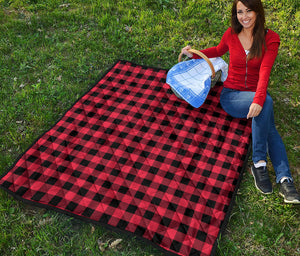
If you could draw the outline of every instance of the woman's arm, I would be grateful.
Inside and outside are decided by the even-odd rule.
[[[249,109],[249,111],[247,117],[248,118],[254,117],[259,115],[261,111],[266,98],[268,84],[271,71],[276,58],[278,53],[278,49],[280,44],[280,39],[279,35],[272,31],[269,31],[270,35],[266,40],[267,48],[265,53],[260,67],[259,76],[259,80],[257,86],[256,92],[252,103]]]
[[[261,65],[259,75],[259,79],[255,95],[252,103],[250,106],[249,111],[247,116],[247,120],[249,118],[255,117],[259,115],[261,111],[266,98],[268,84],[271,71],[272,67],[274,63],[278,52],[279,44],[280,43],[273,43],[268,47],[267,51],[264,56]]]
[[[253,103],[260,104],[258,105],[263,106],[266,97],[270,74],[274,63],[278,53],[278,49],[280,44],[279,37],[277,38],[279,39],[269,44],[267,44],[267,49],[264,55],[260,68],[259,74],[259,78],[256,91],[255,96],[253,100]]]

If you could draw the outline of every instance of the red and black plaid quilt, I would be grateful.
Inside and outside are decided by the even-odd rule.
[[[219,96],[222,86],[216,85],[201,108],[196,109],[176,97],[165,82],[167,70],[147,67],[124,61],[118,61],[100,80],[97,84],[75,103],[55,125],[41,136],[15,163],[11,169],[0,178],[0,186],[17,198],[32,204],[56,210],[119,230],[128,232],[158,245],[166,254],[177,255],[214,255],[218,236],[224,228],[248,156],[251,128],[248,120],[231,118],[222,109],[219,103]]]

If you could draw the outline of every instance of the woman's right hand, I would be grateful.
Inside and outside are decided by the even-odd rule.
[[[181,53],[185,55],[190,58],[192,58],[193,54],[187,51],[191,49],[191,46],[187,45],[186,47],[182,48]]]

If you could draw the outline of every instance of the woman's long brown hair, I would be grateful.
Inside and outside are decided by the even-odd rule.
[[[237,4],[239,1],[243,3],[244,5],[257,14],[256,19],[255,25],[253,29],[253,41],[248,58],[249,59],[255,58],[256,57],[258,58],[262,56],[263,46],[266,47],[265,38],[265,18],[264,9],[261,0],[239,0],[235,0],[232,7],[231,25],[233,30],[236,34],[238,34],[242,31],[243,27],[240,23],[237,18]]]

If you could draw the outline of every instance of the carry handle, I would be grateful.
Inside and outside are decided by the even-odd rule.
[[[204,59],[209,65],[212,72],[212,78],[216,77],[215,76],[215,70],[213,65],[207,56],[201,52],[197,50],[193,49],[189,49],[188,52],[197,54],[198,55]],[[179,57],[178,58],[178,62],[181,62],[182,57],[183,53],[180,53]]]

